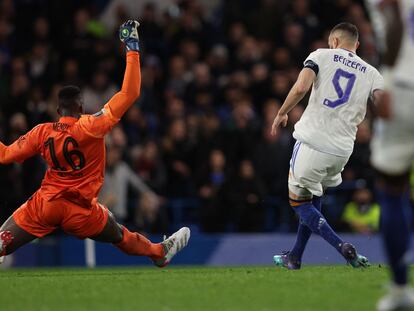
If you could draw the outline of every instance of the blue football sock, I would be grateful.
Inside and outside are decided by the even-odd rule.
[[[321,213],[317,210],[315,206],[309,202],[298,206],[294,207],[295,212],[297,213],[300,218],[301,222],[307,226],[312,232],[317,233],[342,254],[341,249],[343,242],[341,238],[335,233]]]
[[[299,220],[299,225],[298,227],[296,240],[294,245],[290,253],[291,258],[298,261],[301,261],[303,253],[305,249],[307,243],[312,233],[312,231],[304,224],[300,221]]]
[[[313,196],[312,203],[316,208],[319,212],[321,212],[322,204],[322,197],[317,196]]]
[[[377,191],[378,201],[381,207],[381,229],[386,252],[393,276],[394,282],[401,285],[407,284],[408,280],[408,266],[404,257],[409,248],[410,240],[410,232],[411,210],[408,191],[401,195],[392,195],[382,191]]]
[[[312,233],[312,232],[305,224],[304,225],[300,219],[299,222],[297,234],[296,241],[291,251],[290,250],[290,255],[294,260],[301,261],[305,249],[308,241]],[[321,197],[318,197],[314,196],[312,201],[314,206],[315,206],[318,211],[321,211]]]

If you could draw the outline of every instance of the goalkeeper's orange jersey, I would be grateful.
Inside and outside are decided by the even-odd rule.
[[[0,163],[7,164],[15,161],[20,162],[39,153],[47,161],[48,168],[41,186],[40,191],[42,198],[48,201],[58,198],[63,197],[88,207],[96,199],[104,181],[105,161],[105,150],[104,137],[119,120],[125,112],[134,102],[139,95],[141,78],[138,52],[130,51],[127,55],[127,63],[124,80],[121,91],[114,95],[101,111],[93,115],[83,115],[79,118],[67,117],[61,117],[58,122],[41,124],[37,126],[9,146],[0,143]]]

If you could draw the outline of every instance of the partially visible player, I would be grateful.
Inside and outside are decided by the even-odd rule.
[[[380,0],[376,4],[383,14],[383,19],[385,26],[385,51],[383,63],[388,68],[384,68],[384,76],[387,90],[379,104],[380,116],[376,121],[372,143],[372,153],[371,160],[378,173],[377,186],[377,193],[378,201],[381,207],[381,228],[384,245],[392,275],[392,283],[389,289],[389,293],[379,301],[377,308],[382,311],[397,310],[414,310],[414,293],[409,284],[409,278],[408,253],[410,245],[410,225],[412,220],[409,191],[409,180],[410,172],[414,165],[414,22],[414,0]]]
[[[305,95],[313,85],[308,105],[300,120],[296,123],[293,135],[297,141],[293,151],[289,176],[289,192],[290,202],[300,221],[295,245],[289,252],[274,256],[274,264],[291,269],[300,269],[302,256],[312,232],[318,234],[336,249],[354,268],[365,267],[369,265],[367,258],[358,254],[354,246],[344,241],[335,233],[321,213],[321,198],[326,188],[338,186],[342,182],[341,173],[353,150],[357,127],[365,117],[367,103],[370,98],[376,102],[381,96],[384,80],[377,70],[355,54],[359,45],[357,27],[348,23],[340,23],[333,28],[329,36],[329,49],[320,49],[310,54],[304,62],[304,66],[273,123],[272,131],[274,135],[280,126],[286,126],[289,112]]]
[[[138,21],[129,21],[120,26],[120,40],[126,44],[126,68],[121,90],[111,98],[101,111],[93,115],[83,115],[83,105],[80,89],[73,86],[63,87],[58,93],[58,112],[61,117],[58,122],[40,124],[9,146],[0,143],[0,164],[21,162],[39,153],[46,161],[48,168],[40,189],[11,216],[0,228],[0,256],[10,254],[23,245],[35,239],[40,238],[52,232],[59,227],[67,233],[82,239],[89,238],[103,242],[112,243],[122,251],[130,255],[146,256],[153,260],[154,264],[160,267],[167,265],[175,254],[187,245],[190,235],[189,228],[183,228],[161,243],[154,244],[140,234],[130,231],[118,223],[106,207],[97,202],[97,197],[103,183],[105,166],[105,146],[104,137],[120,119],[140,94],[141,78],[139,52]]]

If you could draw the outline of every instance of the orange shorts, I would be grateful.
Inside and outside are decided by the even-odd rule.
[[[37,191],[32,197],[13,213],[13,218],[17,225],[29,233],[40,238],[52,232],[59,227],[63,229],[66,233],[73,235],[81,239],[95,236],[102,232],[107,222],[108,216],[108,212],[107,208],[97,202],[88,207],[83,207],[65,198],[59,198],[49,201],[43,200],[41,191]]]

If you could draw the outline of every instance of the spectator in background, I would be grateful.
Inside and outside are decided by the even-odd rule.
[[[112,130],[111,135],[107,137],[108,144],[112,147],[116,147],[120,149],[121,150],[125,150],[127,146],[127,137],[121,126],[115,126]]]
[[[25,114],[19,112],[14,114],[13,114],[9,121],[9,126],[10,130],[9,133],[9,143],[16,141],[20,136],[25,134],[28,130],[28,123]]]
[[[11,59],[12,55],[12,46],[9,38],[12,32],[12,25],[8,22],[6,18],[2,17],[0,17],[0,73],[1,73],[7,68],[5,68],[9,63]]]
[[[268,65],[264,63],[258,63],[251,67],[251,75],[252,79],[249,91],[253,97],[253,101],[255,104],[256,111],[261,111],[262,109],[261,104],[268,98],[269,94],[268,90],[270,82],[270,74]]]
[[[229,125],[228,136],[228,141],[226,147],[226,153],[231,161],[237,161],[242,158],[247,158],[251,156],[259,134],[259,129],[251,101],[247,99],[244,99],[235,104]]]
[[[33,81],[37,83],[46,84],[50,78],[52,74],[51,69],[52,71],[52,63],[54,60],[52,55],[51,55],[49,47],[44,43],[39,42],[34,45],[32,49],[30,58],[28,61],[29,73]]]
[[[281,102],[283,102],[287,95],[290,89],[291,85],[289,79],[289,77],[283,72],[278,71],[280,72],[275,72],[272,74],[271,85],[271,96],[275,98]]]
[[[265,214],[264,205],[262,204],[265,193],[265,188],[261,179],[256,173],[253,164],[250,160],[243,160],[240,164],[237,174],[231,179],[227,185],[226,193],[227,199],[227,208],[231,210],[230,217],[231,221],[235,226],[237,231],[242,232],[249,232],[262,231],[264,227],[264,218]]]
[[[350,180],[357,180],[359,179],[364,180],[370,185],[374,184],[373,183],[375,173],[373,169],[370,164],[370,141],[372,135],[370,125],[368,120],[364,120],[358,127],[353,153],[350,158],[349,162],[344,171],[344,175],[345,179]]]
[[[43,16],[39,16],[41,17],[37,17],[33,23],[33,35],[32,37],[33,43],[37,42],[44,43],[49,45],[50,43],[50,26],[48,20]]]
[[[74,57],[79,64],[79,68],[82,74],[87,76],[91,73],[90,58],[90,54],[94,47],[94,38],[93,34],[89,30],[88,25],[91,20],[91,13],[85,8],[80,8],[74,13],[73,18],[73,27],[70,28],[69,37],[65,44],[65,52]]]
[[[81,85],[84,83],[83,82],[80,77],[79,68],[79,64],[75,59],[71,58],[69,58],[64,62],[63,66],[62,79],[61,77],[62,83],[62,84],[67,85]]]
[[[319,32],[319,28],[320,24],[318,17],[310,11],[310,0],[292,0],[292,14],[289,15],[287,19],[300,24],[303,28],[304,32],[304,36],[306,39],[308,44],[313,40],[317,39],[317,36]]]
[[[209,155],[208,166],[203,167],[198,174],[197,182],[198,194],[201,200],[201,220],[202,230],[206,232],[221,232],[226,231],[229,216],[228,212],[229,208],[226,204],[226,189],[223,187],[228,180],[228,176],[229,172],[226,163],[226,159],[224,153],[218,149],[213,149]]]
[[[139,105],[143,112],[150,112],[154,114],[159,114],[161,111],[162,93],[158,91],[162,88],[163,68],[160,59],[155,55],[149,55],[145,60],[141,69],[142,73],[141,78],[141,93],[140,97],[138,101]]]
[[[362,189],[356,190],[353,196],[353,200],[346,205],[342,217],[342,221],[346,223],[353,232],[361,233],[366,234],[371,234],[377,232],[379,228],[380,208],[378,204],[373,201],[373,197],[372,192],[368,189],[364,188]]]
[[[212,47],[206,58],[206,61],[210,68],[212,74],[216,80],[216,82],[219,87],[223,87],[227,82],[227,76],[230,70],[229,65],[229,52],[226,46],[222,45],[223,44],[219,44]]]
[[[224,136],[223,130],[221,127],[220,121],[218,117],[214,112],[203,114],[200,121],[200,125],[198,141],[195,151],[195,155],[196,163],[209,163],[210,152],[214,149],[224,150],[226,140]]]
[[[192,81],[188,84],[186,92],[186,98],[189,105],[195,107],[195,109],[203,111],[207,111],[212,109],[212,103],[210,97],[206,100],[200,99],[199,97],[204,95],[204,97],[209,96],[214,96],[216,91],[210,72],[210,69],[207,64],[203,63],[198,63],[193,66],[193,77]]]
[[[169,78],[167,82],[167,89],[173,91],[178,97],[184,97],[186,89],[191,77],[190,73],[188,71],[186,63],[184,57],[177,55],[171,58],[169,62]]]
[[[167,180],[166,191],[167,195],[174,197],[187,196],[191,196],[194,192],[192,180],[192,166],[194,158],[194,147],[188,140],[187,126],[184,119],[176,119],[171,122],[167,133],[163,141],[163,152],[166,165],[168,179]]]
[[[155,214],[157,214],[160,204],[158,196],[142,181],[122,159],[122,149],[115,147],[110,147],[107,154],[107,161],[106,166],[105,181],[99,196],[99,200],[108,207],[111,212],[122,222],[128,221],[128,187],[130,186],[142,196],[146,196],[143,200],[145,203],[145,214],[147,220],[155,220]]]
[[[305,33],[304,29],[302,25],[296,22],[290,22],[285,25],[284,30],[284,42],[286,47],[288,48],[292,58],[296,63],[300,63],[305,60],[310,50],[306,48],[306,40]]]
[[[270,208],[273,209],[277,219],[278,226],[281,231],[289,230],[292,217],[292,210],[287,199],[288,196],[286,184],[286,180],[289,172],[289,163],[291,154],[293,147],[293,141],[289,132],[283,129],[279,131],[275,137],[270,134],[270,130],[273,122],[273,118],[280,106],[277,100],[271,99],[265,102],[264,110],[265,127],[263,127],[261,137],[254,151],[253,159],[258,175],[262,178],[267,190],[267,194],[271,197],[266,203],[271,204]],[[276,219],[269,219],[269,223],[274,223]]]
[[[92,114],[97,112],[102,109],[103,105],[114,95],[118,88],[110,81],[108,76],[106,72],[102,70],[98,70],[93,74],[91,84],[87,85],[84,89],[83,93],[84,109],[86,114]]]
[[[156,142],[152,140],[150,140],[143,145],[142,148],[136,147],[133,149],[131,159],[132,157],[133,166],[135,171],[143,180],[149,187],[158,193],[163,193],[164,191],[166,180],[166,173],[164,165],[160,153],[160,149]]]
[[[44,98],[44,94],[42,89],[38,86],[31,88],[29,100],[27,104],[28,113],[29,119],[29,123],[31,128],[40,123],[48,122],[52,120],[52,116],[49,114],[48,109],[47,103]]]
[[[165,234],[165,232],[168,232],[168,221],[167,214],[163,206],[162,202],[163,200],[149,192],[143,192],[139,199],[137,208],[135,209],[134,218],[134,224],[136,225],[140,232],[149,233],[160,233]]]
[[[165,112],[166,116],[167,119],[172,120],[181,118],[185,118],[187,112],[185,103],[182,99],[175,96],[172,96],[167,100]]]
[[[16,112],[21,112],[27,114],[27,103],[30,90],[31,83],[30,78],[27,74],[26,67],[26,63],[22,57],[17,57],[12,60],[11,67],[11,79],[10,84],[9,97],[7,101],[9,105],[3,105],[6,116],[9,116]]]
[[[262,177],[268,190],[268,193],[274,196],[282,196],[286,194],[286,180],[289,170],[289,162],[291,153],[292,145],[290,140],[284,132],[280,131],[276,136],[272,136],[270,133],[271,126],[270,126],[262,130],[262,136],[254,151],[254,161],[258,175]]]
[[[123,128],[126,135],[128,139],[128,144],[131,146],[141,143],[148,137],[149,133],[148,123],[149,121],[142,112],[140,108],[136,105],[130,108],[127,112],[123,120]]]
[[[293,62],[290,56],[289,51],[287,48],[283,47],[279,47],[274,50],[272,57],[272,61],[273,69],[278,70],[285,70],[291,68]]]

